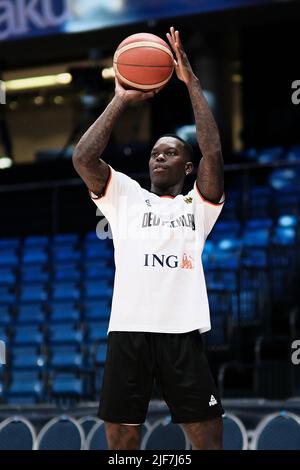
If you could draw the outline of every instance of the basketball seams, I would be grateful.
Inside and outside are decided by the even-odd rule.
[[[155,42],[147,41],[138,41],[126,45],[116,50],[113,60],[114,62],[117,61],[120,55],[128,50],[132,49],[137,48],[149,47],[155,49],[159,49],[164,52],[168,54],[172,59],[173,62],[173,55],[171,51],[167,47]]]
[[[166,68],[173,69],[173,66],[171,65],[152,65],[136,64],[124,63],[119,61],[117,62],[114,61],[113,64],[120,65],[136,67],[153,68]]]
[[[157,88],[158,88],[164,85],[169,81],[170,77],[170,76],[162,82],[145,85],[140,84],[130,81],[123,76],[118,70],[117,65],[116,67],[116,71],[117,75],[121,78],[122,82],[123,82],[128,85],[134,87],[135,89],[148,90],[153,90],[154,86]]]

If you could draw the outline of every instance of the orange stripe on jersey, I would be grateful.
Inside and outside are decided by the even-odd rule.
[[[197,192],[203,201],[213,206],[219,206],[223,204],[224,204],[225,200],[225,197],[223,202],[215,203],[212,202],[207,200],[201,193],[198,187],[197,182],[195,184],[197,191]]]

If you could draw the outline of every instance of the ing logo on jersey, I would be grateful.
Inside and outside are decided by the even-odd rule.
[[[177,255],[171,255],[173,254],[168,255],[164,254],[156,255],[158,254],[144,254],[144,267],[159,268],[157,267],[165,268],[165,267],[173,269],[179,268],[182,269],[194,269],[194,258],[186,253],[182,253],[181,262]]]
[[[191,256],[184,253],[182,257],[182,259],[181,263],[180,268],[185,269],[194,269],[194,260]]]

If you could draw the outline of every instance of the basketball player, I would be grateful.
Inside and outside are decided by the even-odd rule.
[[[109,326],[108,347],[98,416],[104,420],[109,449],[118,450],[138,449],[140,444],[140,428],[145,420],[154,380],[160,385],[163,396],[169,408],[173,422],[182,424],[194,449],[222,449],[222,405],[204,353],[200,334],[210,329],[209,309],[201,256],[205,241],[220,213],[223,205],[223,163],[218,129],[203,94],[199,81],[193,72],[180,40],[179,33],[172,27],[167,36],[176,57],[176,71],[178,78],[184,82],[188,90],[195,117],[198,142],[202,156],[193,189],[185,196],[181,194],[185,178],[193,169],[191,146],[180,138],[170,135],[162,136],[153,146],[149,162],[151,191],[144,190],[136,181],[112,168],[100,158],[108,142],[117,119],[129,104],[153,97],[157,91],[143,92],[124,89],[116,79],[115,96],[105,110],[83,136],[76,147],[73,158],[75,168],[86,184],[94,201],[109,221],[114,240],[116,269],[111,317]],[[124,223],[127,229],[124,236]]]

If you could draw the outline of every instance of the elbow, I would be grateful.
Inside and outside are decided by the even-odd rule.
[[[77,170],[79,167],[83,165],[83,159],[84,161],[83,154],[83,153],[78,143],[73,152],[72,158],[72,162],[75,169]]]

